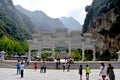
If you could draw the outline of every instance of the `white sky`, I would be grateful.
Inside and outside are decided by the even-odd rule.
[[[79,24],[83,24],[84,23],[85,15],[86,17],[85,7],[86,5],[90,5],[92,2],[92,0],[12,0],[14,5],[20,5],[24,8],[31,11],[39,10],[42,11],[47,15],[52,18],[59,18],[64,16],[68,17],[72,17],[74,18],[79,22],[81,23]]]

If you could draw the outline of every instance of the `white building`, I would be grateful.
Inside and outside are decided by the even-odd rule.
[[[92,39],[92,35],[89,33],[85,33],[83,36],[83,37],[79,34],[81,34],[80,31],[76,30],[74,31],[70,31],[69,33],[68,29],[64,28],[59,28],[55,29],[53,33],[47,32],[46,32],[39,34],[34,34],[32,35],[33,39],[32,40],[28,40],[29,46],[29,60],[31,56],[31,50],[38,50],[38,54],[36,55],[41,56],[42,53],[41,52],[42,49],[47,48],[51,49],[52,50],[52,54],[54,54],[55,48],[59,47],[63,47],[68,48],[68,55],[70,55],[71,51],[71,49],[75,48],[82,49],[82,60],[86,59],[85,58],[85,54],[84,51],[87,50],[92,50],[93,52],[93,61],[97,60],[96,59],[95,52],[95,41],[96,40]]]

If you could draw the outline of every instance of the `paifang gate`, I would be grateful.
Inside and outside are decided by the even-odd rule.
[[[70,55],[71,51],[71,49],[76,48],[81,49],[82,51],[82,60],[86,59],[85,58],[85,54],[84,51],[88,49],[93,51],[93,61],[97,60],[96,59],[95,52],[95,42],[97,41],[92,38],[92,34],[90,33],[84,33],[84,34],[82,37],[80,32],[79,30],[69,31],[67,30],[69,29],[63,28],[58,28],[56,29],[52,32],[45,32],[37,34],[33,34],[32,37],[32,39],[31,40],[27,40],[29,44],[29,53],[28,57],[30,61],[31,59],[31,50],[36,49],[34,50],[38,50],[38,52],[37,56],[39,56],[40,57],[42,53],[41,50],[45,48],[50,48],[52,50],[52,54],[54,54],[55,48],[60,47],[64,47],[68,48],[68,55]]]

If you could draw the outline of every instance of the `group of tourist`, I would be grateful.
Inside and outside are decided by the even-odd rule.
[[[67,72],[69,72],[70,68],[70,65],[74,63],[73,62],[71,58],[69,57],[70,58],[65,57],[65,60],[62,64],[63,73],[67,68]],[[61,58],[57,58],[56,61],[56,69],[60,69],[61,64],[60,59]]]
[[[104,63],[101,63],[100,71],[99,75],[101,78],[102,79],[99,78],[98,80],[115,80],[115,76],[113,68],[114,70],[114,67],[109,63],[107,67]],[[23,78],[24,74],[24,69],[25,65],[24,65],[22,60],[21,63],[18,59],[18,62],[16,64],[17,71],[17,75],[20,74],[21,74],[21,78]],[[40,73],[46,73],[46,68],[47,66],[45,61],[44,60],[41,64],[40,71]],[[87,64],[85,68],[84,67],[86,74],[86,80],[89,80],[89,75],[91,72],[90,68]],[[68,62],[66,63],[64,63],[63,66],[63,71],[65,71],[67,65],[67,71],[69,72],[70,67],[70,63]],[[82,65],[80,65],[79,70],[80,80],[84,80],[82,78],[83,73],[83,69]],[[38,68],[38,63],[36,62],[35,61],[34,66],[35,72]]]
[[[24,70],[25,66],[23,62],[23,60],[21,60],[21,63],[19,59],[17,63],[16,62],[16,67],[17,71],[16,74],[19,75],[20,73],[21,77],[22,79],[24,75]],[[47,68],[45,61],[41,63],[40,73],[46,73],[46,66]],[[36,62],[35,61],[34,66],[35,72],[38,68],[38,63]],[[27,67],[29,64],[29,63],[25,61]]]
[[[87,64],[85,68],[86,74],[86,80],[89,80],[89,74],[91,71],[90,72],[90,68]],[[80,66],[79,71],[80,76],[80,80],[82,80],[82,79],[83,71],[82,73],[83,68],[81,64]]]
[[[113,68],[114,70],[114,67],[110,64],[112,63],[107,64],[109,65],[107,66],[106,67],[104,63],[101,63],[100,71],[99,75],[99,79],[97,80],[115,80],[115,76]],[[89,75],[91,71],[90,72],[90,68],[87,64],[85,68],[86,74],[86,80],[89,80]],[[83,68],[81,64],[80,66],[79,71],[80,76],[80,80],[84,80],[82,79],[83,71],[82,73]]]
[[[16,64],[17,71],[17,75],[20,74],[21,74],[21,78],[23,78],[24,72],[24,67],[25,67],[23,63],[23,61],[21,61],[21,64],[19,60],[18,59],[18,62]]]
[[[103,80],[105,80],[107,78],[108,79],[109,77],[109,80],[115,80],[115,78],[114,69],[113,71],[114,67],[110,64],[112,63],[107,64],[109,65],[107,66],[106,67],[104,63],[101,63],[100,74],[98,75],[101,75]]]
[[[46,68],[47,66],[45,61],[44,60],[41,64],[40,71],[40,73],[46,73]],[[34,62],[34,68],[36,72],[38,68],[38,63],[36,62]]]
[[[63,66],[63,72],[64,72],[66,68],[68,73],[70,69],[70,62],[66,62],[68,63],[64,63]]]

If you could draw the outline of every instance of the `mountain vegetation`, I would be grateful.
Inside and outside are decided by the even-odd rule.
[[[2,30],[1,28],[1,33],[0,35],[2,35],[2,33],[6,33],[6,35],[7,35],[16,39],[16,40],[23,41],[29,38],[30,38],[31,34],[32,31],[28,31],[30,30],[26,27],[30,27],[28,26],[33,27],[35,26],[32,24],[30,24],[31,23],[33,23],[29,21],[29,18],[18,11],[16,9],[12,3],[12,1],[10,0],[0,0],[0,22],[1,26]],[[28,21],[30,23],[29,24],[27,23]]]
[[[26,51],[23,46],[28,44],[25,43],[26,39],[30,39],[31,37],[31,33],[35,32],[29,29],[33,28],[34,30],[33,26],[34,28],[34,24],[32,24],[32,23],[28,17],[21,13],[17,10],[16,9],[13,4],[11,0],[0,0],[0,50],[1,52],[3,50],[9,54],[11,53],[11,54],[15,53],[20,54],[20,53],[22,54]],[[28,50],[28,47],[27,48]]]

